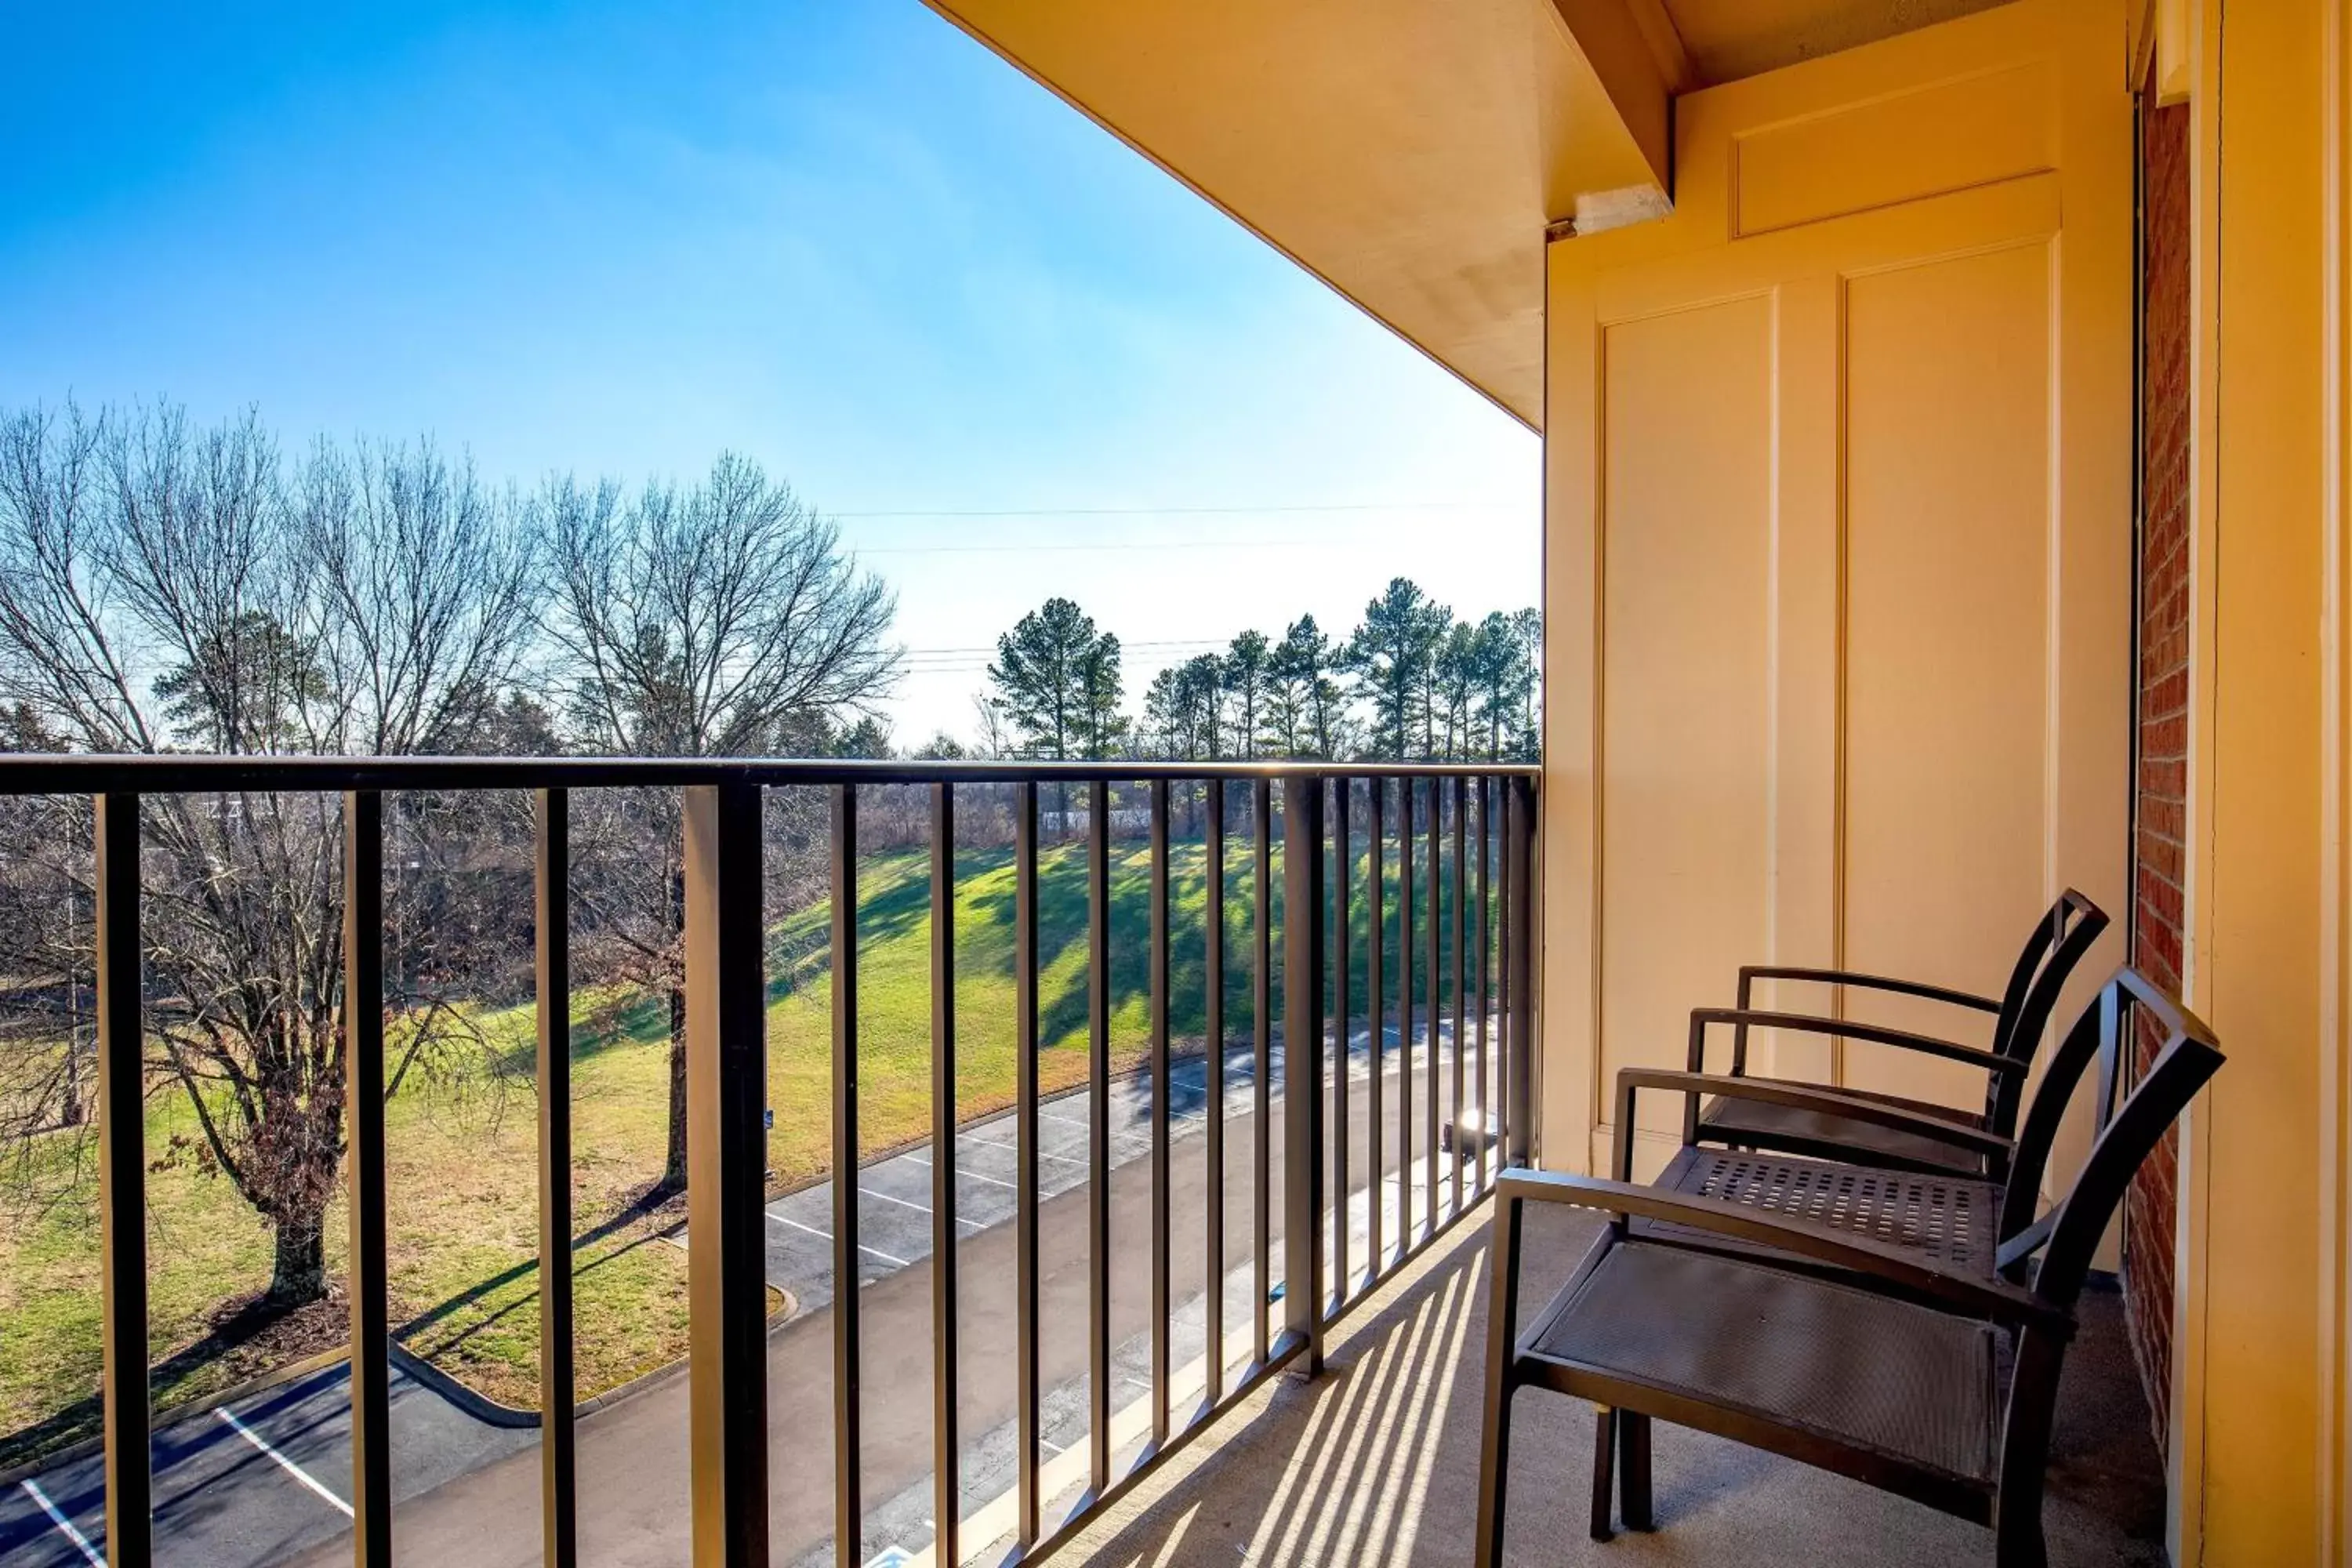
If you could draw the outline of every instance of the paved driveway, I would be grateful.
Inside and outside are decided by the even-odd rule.
[[[345,1372],[339,1366],[161,1428],[155,1437],[158,1563],[237,1568],[312,1555],[322,1563],[348,1558],[349,1436]],[[867,1556],[919,1550],[931,1539],[929,1321],[932,1151],[921,1145],[865,1167],[859,1182]],[[537,1434],[480,1422],[394,1371],[392,1412],[396,1537],[404,1559],[435,1563],[527,1563],[538,1561]],[[768,1275],[800,1304],[771,1342],[772,1539],[777,1561],[831,1562],[832,1189],[825,1182],[770,1204]],[[1007,1114],[963,1129],[957,1142],[964,1496],[967,1513],[1013,1485],[1013,1119]],[[686,1380],[678,1377],[583,1419],[580,1429],[583,1552],[591,1561],[665,1565],[682,1560],[687,1536]],[[1041,1258],[1047,1454],[1085,1443],[1087,1097],[1081,1089],[1040,1106]],[[1140,1075],[1113,1083],[1111,1095],[1114,1409],[1149,1395],[1150,1081]],[[1173,1363],[1181,1368],[1203,1352],[1206,1210],[1205,1063],[1196,1056],[1172,1068]],[[55,1468],[0,1496],[0,1562],[11,1568],[65,1568],[103,1561],[101,1463],[94,1458]],[[1227,1251],[1215,1268],[1229,1334],[1246,1335],[1255,1294],[1252,1182],[1255,1093],[1247,1049],[1227,1053]],[[1366,1187],[1369,1039],[1354,1040],[1350,1105],[1353,1264],[1360,1271],[1371,1194]],[[1274,1123],[1272,1271],[1280,1279],[1281,1124]],[[1381,1195],[1391,1243],[1398,1191],[1392,1179]],[[1383,1141],[1393,1176],[1393,1128]]]

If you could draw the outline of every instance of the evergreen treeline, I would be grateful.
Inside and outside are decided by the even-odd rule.
[[[1539,751],[1540,613],[1531,608],[1465,621],[1402,576],[1367,605],[1362,619],[1344,641],[1335,642],[1307,615],[1275,638],[1255,629],[1239,634],[1223,653],[1204,653],[1160,671],[1144,691],[1140,720],[1126,713],[1120,642],[1068,598],[1052,598],[1001,636],[981,706],[982,749],[996,756],[1100,760],[1125,756],[1190,761],[1277,759],[1532,761]]]

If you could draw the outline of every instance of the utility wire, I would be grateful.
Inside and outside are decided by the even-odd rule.
[[[1513,503],[1457,500],[1306,504],[1074,508],[828,510],[824,515],[838,519],[918,519],[1297,514],[1403,511],[1518,510]]]

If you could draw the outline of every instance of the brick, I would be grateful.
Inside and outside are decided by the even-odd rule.
[[[2141,310],[2146,353],[2142,388],[2142,515],[2138,547],[2138,658],[2135,716],[2138,743],[2130,954],[2153,981],[2178,992],[2183,946],[2189,678],[2190,407],[2189,218],[2188,110],[2177,107],[2150,110],[2144,118],[2141,152],[2147,183],[2142,237],[2146,264]],[[2137,1366],[2147,1393],[2157,1443],[2165,1444],[2171,1357],[2172,1242],[2177,1197],[2177,1138],[2168,1136],[2137,1175],[2126,1195],[2124,1229],[2126,1315]],[[2158,1040],[2144,1018],[2136,1026],[2131,1054],[2133,1077],[2146,1069]]]

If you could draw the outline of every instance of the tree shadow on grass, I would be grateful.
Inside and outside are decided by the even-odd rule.
[[[422,1328],[445,1320],[465,1303],[478,1300],[496,1286],[470,1289],[396,1328],[394,1334],[415,1354],[437,1365],[438,1359],[463,1347],[474,1339],[524,1310],[535,1310],[541,1291],[535,1286],[520,1292],[514,1300],[471,1321],[448,1337],[430,1343],[414,1342],[413,1336]],[[584,1262],[577,1261],[579,1255],[613,1229],[609,1225],[573,1238],[573,1279],[577,1281],[648,1245],[664,1239],[660,1231],[649,1231]],[[538,1272],[537,1259],[503,1272],[498,1283],[510,1283]]]
[[[223,1303],[206,1334],[150,1365],[150,1403],[159,1419],[198,1375],[217,1370],[224,1360],[233,1363],[226,1385],[347,1343],[350,1325],[347,1300],[339,1282],[324,1297],[290,1310],[266,1304],[258,1293]],[[102,1391],[95,1391],[29,1426],[0,1436],[0,1468],[8,1468],[100,1433],[103,1426]]]
[[[537,1270],[539,1259],[532,1258],[517,1263],[459,1291],[393,1328],[393,1337],[404,1341],[484,1298]],[[599,1223],[573,1235],[572,1247],[574,1255],[655,1213],[677,1195],[661,1189],[658,1181],[651,1181],[632,1201]],[[630,1249],[623,1247],[610,1257]]]

